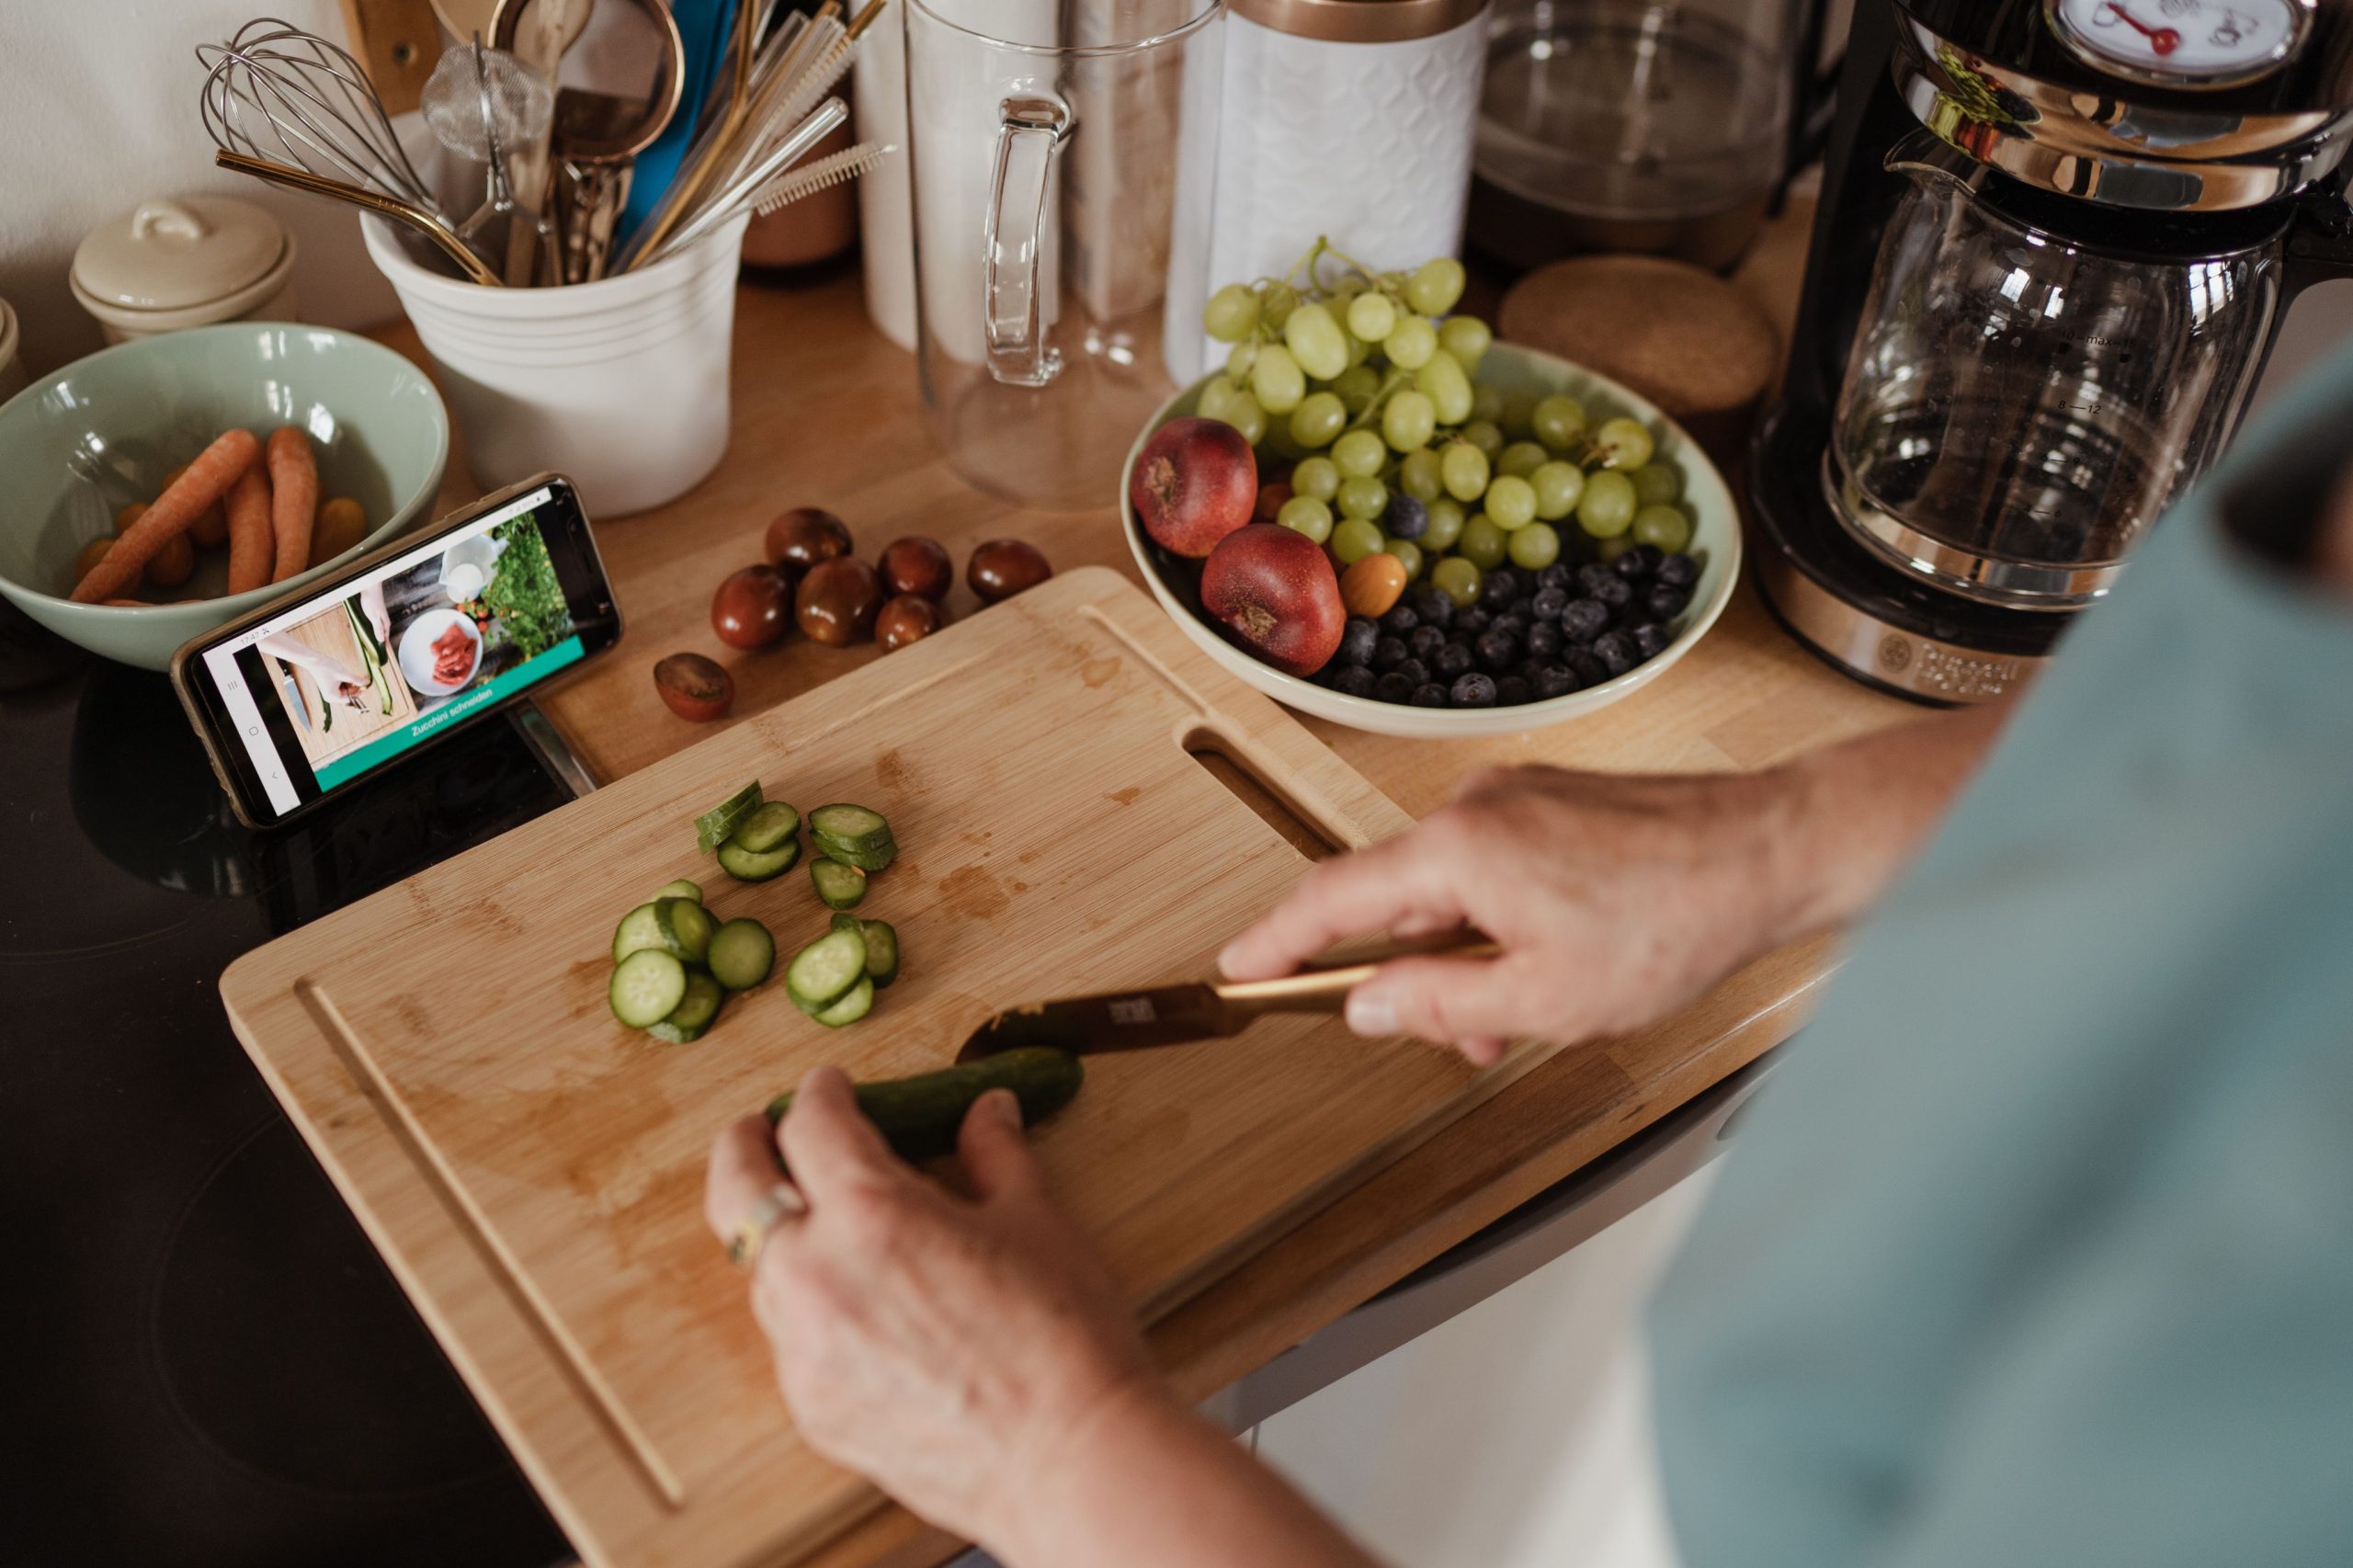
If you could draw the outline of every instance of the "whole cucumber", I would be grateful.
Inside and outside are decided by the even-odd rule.
[[[1021,1105],[1025,1124],[1032,1125],[1069,1103],[1083,1084],[1084,1068],[1078,1056],[1049,1047],[1024,1047],[927,1074],[856,1085],[858,1107],[902,1157],[915,1162],[951,1151],[967,1111],[983,1094],[999,1086],[1013,1090]],[[794,1098],[789,1091],[772,1101],[766,1111],[771,1123],[781,1120]]]

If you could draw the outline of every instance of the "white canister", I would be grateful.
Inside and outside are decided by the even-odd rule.
[[[275,218],[253,203],[224,197],[192,196],[152,200],[94,229],[77,247],[70,277],[71,290],[113,344],[192,327],[241,320],[297,321],[292,278],[295,242]]]
[[[1225,283],[1284,275],[1320,235],[1379,270],[1403,268],[1459,251],[1469,189],[1487,38],[1489,0],[1229,0],[1222,78],[1213,98],[1205,91],[1188,97],[1164,336],[1166,369],[1178,384],[1189,383],[1226,350],[1203,334],[1199,317],[1209,291]]]

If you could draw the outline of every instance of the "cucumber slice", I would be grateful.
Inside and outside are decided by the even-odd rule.
[[[830,918],[829,930],[858,930],[863,934],[864,922],[853,914],[844,912],[835,914]]]
[[[872,873],[884,869],[894,860],[897,851],[895,842],[886,838],[879,846],[861,847],[813,830],[811,839],[820,854],[825,858]]]
[[[864,979],[865,948],[862,933],[845,930],[833,931],[801,949],[787,965],[786,987],[795,1001],[809,1010],[822,1009],[842,997]]]
[[[825,904],[835,910],[848,910],[862,901],[867,890],[867,874],[856,868],[829,859],[819,859],[812,862],[812,879],[817,894]]]
[[[739,917],[721,925],[710,942],[708,960],[712,976],[730,990],[743,990],[762,983],[773,970],[774,946],[769,931],[756,919]]]
[[[613,961],[618,964],[634,952],[647,949],[668,950],[656,920],[658,900],[639,905],[624,916],[616,929],[612,948]]]
[[[699,965],[705,960],[710,940],[719,922],[698,902],[674,897],[655,901],[654,921],[664,949],[684,962]]]
[[[811,1011],[810,1016],[829,1028],[842,1028],[864,1018],[872,1008],[875,989],[872,982],[861,977],[848,993],[825,1008]]]
[[[900,964],[899,941],[894,928],[887,921],[867,920],[862,923],[862,936],[867,949],[866,973],[877,988],[887,987],[898,977]]]
[[[741,881],[756,882],[772,879],[797,862],[800,853],[799,840],[787,839],[779,847],[763,854],[743,848],[730,841],[720,844],[717,850],[718,863],[729,875]]]
[[[680,1005],[687,989],[687,970],[682,962],[669,953],[655,948],[631,952],[617,967],[608,986],[608,1004],[616,1018],[631,1027],[643,1028],[663,1020]]]
[[[698,970],[687,971],[684,994],[676,1006],[663,1018],[647,1027],[647,1033],[667,1043],[683,1044],[698,1040],[716,1018],[726,994],[713,976]]]
[[[784,801],[767,801],[759,806],[742,821],[728,836],[728,841],[745,850],[763,853],[774,850],[798,832],[801,818],[795,808]]]
[[[892,1148],[906,1159],[919,1160],[952,1150],[966,1112],[981,1095],[993,1087],[1010,1087],[1019,1100],[1026,1123],[1035,1124],[1070,1102],[1084,1082],[1084,1070],[1079,1057],[1051,1048],[1029,1047],[904,1079],[862,1084],[854,1091],[861,1111],[882,1131]],[[770,1103],[767,1112],[771,1121],[779,1120],[790,1108],[793,1095],[788,1092]]]
[[[711,853],[747,817],[762,803],[761,787],[756,778],[726,800],[697,818],[695,823],[699,850]]]
[[[699,904],[703,899],[702,889],[698,882],[686,879],[678,879],[665,884],[654,894],[654,900],[675,897],[688,899]]]
[[[809,821],[813,832],[819,833],[851,848],[863,851],[881,847],[892,837],[889,823],[879,813],[864,807],[843,802],[821,806],[810,813]]]

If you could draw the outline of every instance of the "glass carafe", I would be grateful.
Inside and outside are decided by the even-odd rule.
[[[954,468],[975,487],[1020,505],[1066,509],[1113,504],[1121,458],[1173,388],[1162,368],[1159,320],[1176,213],[1177,141],[1184,116],[1214,107],[1222,0],[1107,0],[1076,6],[1051,0],[906,0],[909,119],[915,230],[920,375],[933,429]]]
[[[1926,154],[1889,159],[1914,182],[1889,222],[1848,364],[1824,474],[1833,507],[1852,534],[1890,562],[1972,598],[2015,608],[2068,609],[2105,595],[2131,549],[2175,494],[2218,456],[2239,417],[2276,302],[2279,239],[2259,220],[2234,229],[2235,249],[2210,226],[2186,249],[2181,230],[2102,213],[2099,248],[2063,236],[2055,220],[2082,217],[1994,176]]]

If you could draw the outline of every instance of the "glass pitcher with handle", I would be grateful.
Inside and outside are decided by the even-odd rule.
[[[1173,387],[1161,369],[1159,321],[1177,206],[1177,142],[1187,119],[1215,112],[1222,0],[1120,0],[1071,6],[1053,0],[906,0],[908,124],[915,226],[919,370],[931,427],[953,467],[976,488],[1021,506],[1070,509],[1114,504],[1121,459]]]

